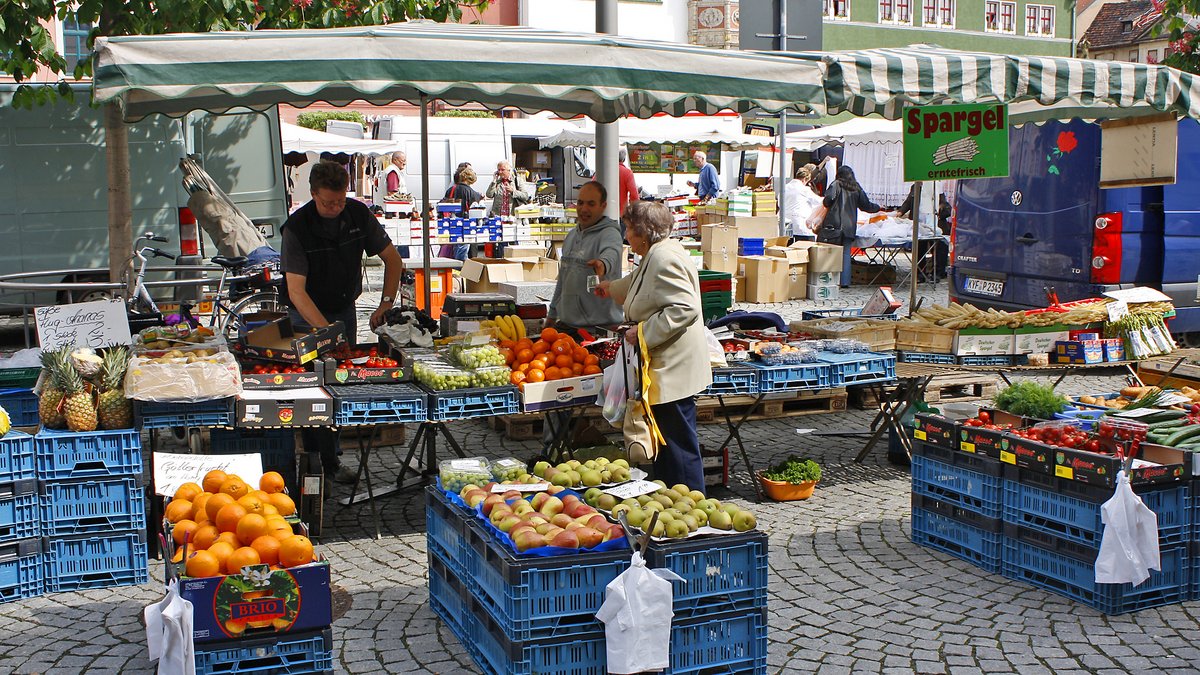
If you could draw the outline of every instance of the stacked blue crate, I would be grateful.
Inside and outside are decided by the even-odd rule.
[[[912,454],[912,536],[914,542],[952,555],[993,573],[1000,572],[1002,555],[1003,471],[999,460],[936,446],[914,440]]]
[[[79,433],[42,429],[33,439],[34,461],[39,487],[36,501],[43,540],[44,586],[49,593],[145,583],[148,579],[145,496],[141,478],[142,460],[140,433],[133,429]]]
[[[195,675],[248,675],[333,673],[333,658],[332,629],[321,630],[286,634],[282,636],[245,639],[197,645],[195,651]]]
[[[0,439],[0,603],[41,595],[44,589],[40,535],[41,531],[38,510],[37,477],[32,436],[12,429]]]

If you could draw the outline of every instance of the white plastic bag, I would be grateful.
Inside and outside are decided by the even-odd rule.
[[[1115,495],[1102,505],[1101,513],[1104,526],[1100,549],[1095,566],[1095,583],[1130,583],[1137,585],[1149,578],[1149,569],[1160,570],[1161,566],[1156,514],[1146,506],[1132,489],[1124,471],[1119,471]]]
[[[172,579],[167,586],[167,594],[161,602],[147,606],[144,611],[149,659],[159,661],[157,673],[161,675],[195,675],[195,658],[193,636],[193,605],[179,595],[178,579]]]
[[[714,368],[723,367],[727,367],[728,363],[725,357],[724,348],[710,329],[705,328],[705,334],[708,344],[710,360],[710,366]]]
[[[648,569],[641,554],[634,551],[629,568],[607,585],[605,601],[596,615],[605,625],[608,673],[623,674],[663,670],[669,666],[670,641],[673,595],[671,581],[683,581],[681,577],[668,569]]]

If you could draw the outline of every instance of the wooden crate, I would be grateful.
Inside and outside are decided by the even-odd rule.
[[[932,353],[952,353],[955,334],[953,329],[945,328],[936,325],[912,321],[901,321],[896,323],[896,350],[901,351]]]
[[[896,322],[848,317],[829,318],[806,321],[793,321],[788,328],[792,331],[805,333],[817,338],[834,339],[853,339],[865,343],[873,352],[891,351],[896,349]],[[843,327],[849,325],[853,328],[838,330],[830,327],[835,326]]]
[[[846,411],[848,396],[845,388],[823,390],[792,392],[782,392],[778,395],[771,395],[761,403],[749,420],[759,420],[802,415]],[[725,417],[717,400],[712,398],[705,398],[697,406],[697,422],[701,424],[725,423]],[[731,396],[724,398],[726,409],[730,417],[735,420],[739,420],[754,403],[755,396]]]
[[[1139,363],[1137,372],[1139,377],[1145,385],[1164,386],[1170,388],[1180,388],[1184,386],[1200,389],[1200,365],[1185,362],[1178,365],[1170,375],[1169,379],[1164,383],[1164,376],[1174,367],[1179,356],[1151,360]]]

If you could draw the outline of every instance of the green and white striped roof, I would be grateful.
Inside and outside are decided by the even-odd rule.
[[[263,108],[280,103],[303,105],[319,100],[342,106],[358,99],[381,105],[397,101],[419,102],[423,95],[452,104],[477,103],[493,108],[514,107],[528,112],[551,111],[566,116],[583,115],[604,123],[626,116],[647,117],[662,111],[675,116],[691,111],[714,113],[723,109],[818,110],[824,108],[823,65],[767,54],[731,51],[589,33],[575,34],[516,27],[413,22],[386,26],[341,29],[277,30],[99,38],[96,42],[94,91],[97,102],[117,101],[130,121],[155,113],[178,117],[194,110],[222,111],[237,107]]]
[[[825,115],[848,111],[858,116],[875,115],[897,120],[908,105],[994,102],[1011,104],[1010,117],[1015,123],[1069,118],[1100,119],[1167,112],[1200,119],[1200,81],[1197,77],[1166,66],[1082,59],[1009,55],[952,50],[926,45],[916,45],[905,48],[860,50],[856,51],[786,53],[801,61],[826,65]]]

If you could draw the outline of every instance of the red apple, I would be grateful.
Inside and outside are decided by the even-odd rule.
[[[505,504],[501,504],[492,508],[490,516],[488,516],[493,525],[497,525],[502,518],[513,515],[511,509]]]
[[[568,531],[575,531],[581,529],[585,527],[584,525],[576,521],[572,521],[564,528]]]
[[[611,525],[607,532],[606,531],[604,541],[608,541],[614,539],[618,539],[626,535],[623,529],[620,525]]]
[[[499,484],[494,481],[490,481],[481,487],[486,492],[491,492],[494,486]]]
[[[540,492],[535,494],[531,501],[532,507],[536,510],[540,510],[544,503],[550,496],[548,493]]]
[[[553,539],[550,541],[550,545],[558,547],[569,548],[579,548],[580,543],[578,537],[574,532],[568,531],[564,531],[555,535]]]
[[[520,499],[522,496],[520,492],[515,490],[509,490],[502,493],[503,498],[507,501],[507,500]]]
[[[468,493],[464,501],[467,503],[470,508],[474,508],[485,501],[488,496],[488,494],[481,490],[476,489]]]
[[[549,532],[555,529],[561,529],[549,522],[544,522],[535,526],[535,529],[539,534],[544,535]]]
[[[497,522],[494,524],[502,531],[507,533],[520,522],[520,518],[510,512],[509,514],[503,517]]]
[[[573,522],[573,519],[565,513],[560,513],[550,518],[550,522],[561,528],[565,528],[569,523]]]
[[[518,533],[526,530],[534,532],[536,535],[536,528],[528,522],[519,522],[509,530],[509,535],[514,541]]]
[[[501,505],[505,503],[504,499],[501,495],[491,494],[484,499],[482,503],[482,510],[484,515],[489,517],[493,510],[497,505]]]
[[[551,495],[556,495],[566,489],[565,487],[552,485],[546,491]]]
[[[529,502],[522,499],[519,499],[512,503],[513,512],[519,516],[528,513],[536,512]]]
[[[602,542],[604,538],[604,534],[590,527],[584,526],[575,531],[579,541],[581,548],[590,548],[594,547]]]
[[[576,519],[577,521],[594,529],[601,531],[605,530],[609,524],[607,520],[602,514],[596,513],[591,513]]]
[[[512,538],[517,552],[523,552],[533,548],[538,548],[545,545],[543,537],[535,532],[527,530],[522,530]]]
[[[561,513],[563,510],[563,503],[559,498],[551,496],[544,502],[539,510],[543,515],[552,516]]]

